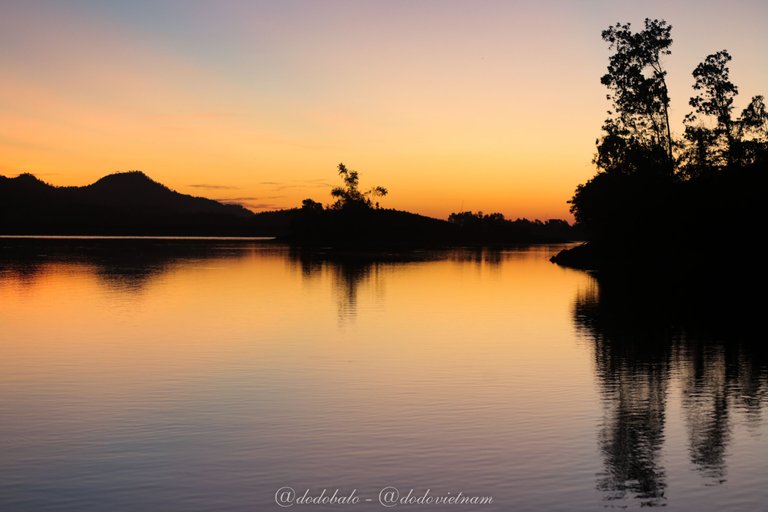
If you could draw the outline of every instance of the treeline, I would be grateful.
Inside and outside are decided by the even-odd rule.
[[[293,222],[288,235],[282,238],[295,244],[348,246],[357,247],[388,246],[499,245],[521,243],[549,243],[570,241],[578,238],[578,232],[564,220],[530,221],[526,219],[508,220],[500,213],[485,214],[471,211],[452,213],[446,221],[402,211],[381,208],[377,199],[387,195],[387,188],[378,186],[365,190],[359,189],[359,172],[348,169],[343,163],[338,165],[338,173],[344,185],[330,191],[335,202],[325,205],[312,199],[305,199]]]
[[[669,111],[670,106],[663,57],[671,53],[671,27],[664,21],[646,19],[643,30],[633,32],[629,24],[616,24],[601,33],[611,50],[607,73],[601,78],[612,104],[599,139],[594,162],[598,170],[592,179],[578,187],[571,201],[571,211],[591,242],[592,251],[575,251],[592,259],[581,263],[593,266],[595,258],[607,261],[625,258],[708,265],[727,257],[732,244],[763,232],[766,173],[768,169],[768,116],[763,96],[754,96],[741,111],[736,111],[737,86],[731,81],[729,71],[730,54],[725,49],[709,55],[692,71],[694,93],[689,102],[691,110],[684,118],[685,130],[681,137],[675,137],[670,126]]]
[[[508,220],[500,213],[485,215],[481,213],[463,212],[451,214],[448,221],[428,217],[408,212],[381,208],[362,208],[346,209],[326,208],[316,202],[310,207],[305,207],[299,210],[285,240],[298,245],[326,245],[360,247],[394,246],[429,247],[435,246],[478,245],[486,246],[531,243],[557,243],[581,239],[579,231],[563,220],[550,220],[546,221],[522,219]]]
[[[502,243],[508,241],[549,242],[559,242],[580,239],[580,233],[564,220],[558,219],[552,219],[545,221],[520,218],[513,220],[505,219],[504,215],[500,213],[485,214],[481,211],[474,213],[470,211],[449,214],[448,222],[459,227],[466,241],[484,241],[490,243]]]

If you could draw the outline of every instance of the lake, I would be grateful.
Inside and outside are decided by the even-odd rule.
[[[20,240],[2,239],[0,257],[0,511],[231,511],[282,510],[278,503],[311,510],[385,510],[389,505],[408,510],[574,511],[661,506],[677,511],[763,511],[768,503],[768,359],[763,341],[740,320],[675,316],[663,288],[644,295],[547,261],[561,246],[539,246],[500,250],[409,251],[368,255],[296,250],[270,243],[239,240]]]

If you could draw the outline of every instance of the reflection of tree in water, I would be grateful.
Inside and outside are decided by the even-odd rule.
[[[710,484],[723,483],[726,477],[726,452],[730,437],[732,413],[736,409],[742,411],[750,424],[759,423],[761,406],[765,404],[768,373],[765,350],[750,337],[750,331],[736,333],[726,311],[712,306],[703,308],[689,296],[675,293],[659,281],[641,282],[613,281],[603,276],[595,281],[594,286],[577,297],[574,312],[576,324],[593,341],[597,375],[604,401],[606,414],[600,435],[600,445],[604,458],[604,471],[597,484],[607,499],[639,499],[644,505],[662,505],[665,501],[665,471],[658,461],[663,441],[667,392],[671,378],[679,378],[683,394],[682,403],[688,429],[690,460]],[[720,325],[711,324],[714,317],[720,321]]]
[[[40,277],[45,273],[45,264],[38,261],[15,261],[9,258],[4,254],[0,262],[0,285],[6,281],[13,281],[25,287],[34,285]]]
[[[298,249],[290,252],[291,261],[299,266],[303,277],[308,280],[326,274],[330,276],[337,301],[337,310],[340,321],[353,321],[357,317],[360,289],[365,286],[372,287],[375,295],[379,297],[383,296],[383,284],[382,273],[387,265],[403,264],[413,260],[404,255],[389,255],[329,252],[307,249]]]
[[[614,323],[615,316],[605,314],[605,305],[601,300],[603,296],[593,289],[578,298],[576,306],[577,324],[593,336],[596,370],[603,398],[604,416],[600,438],[600,445],[604,459],[604,472],[599,476],[598,487],[609,500],[636,498],[646,505],[658,505],[664,503],[666,483],[664,470],[658,460],[664,438],[665,406],[670,373],[670,348],[662,342],[664,334],[637,328],[643,324],[632,325],[632,329],[624,330]]]
[[[303,276],[307,281],[325,274],[330,275],[337,300],[338,315],[341,321],[355,320],[358,312],[360,291],[365,287],[371,288],[374,294],[379,300],[383,297],[385,280],[384,276],[388,269],[398,266],[430,261],[448,260],[457,262],[487,265],[491,268],[498,268],[503,260],[503,252],[495,249],[481,248],[423,250],[407,249],[388,251],[379,251],[363,252],[296,248],[290,252],[291,262],[300,269]]]
[[[766,381],[767,377],[765,352],[752,344],[719,342],[711,340],[698,340],[698,342],[682,343],[678,349],[683,401],[690,442],[690,458],[700,472],[713,484],[726,482],[726,450],[731,437],[731,417],[735,410],[745,413],[748,425],[757,426],[760,422],[761,405],[768,403]]]
[[[492,248],[480,247],[470,248],[452,251],[451,256],[451,260],[459,262],[470,262],[480,264],[486,264],[493,268],[499,267],[503,260],[504,254],[501,250]]]
[[[729,425],[729,408],[727,392],[728,378],[724,351],[709,346],[695,345],[681,348],[682,353],[681,360],[685,364],[681,365],[683,404],[690,442],[689,448],[691,460],[706,477],[720,483],[725,482],[725,449],[730,438]]]
[[[353,320],[356,318],[358,306],[358,293],[361,285],[365,284],[369,286],[373,285],[378,290],[379,294],[383,293],[381,275],[381,264],[377,262],[362,263],[358,262],[339,265],[334,265],[331,267],[334,277],[338,300],[338,309],[340,318]]]
[[[657,461],[664,439],[665,405],[667,386],[666,368],[660,372],[640,370],[638,375],[625,374],[609,376],[609,381],[604,381],[604,402],[606,410],[600,441],[605,463],[605,469],[598,483],[598,487],[605,492],[607,499],[623,499],[629,496],[636,496],[645,505],[656,505],[662,503],[666,486],[664,470]]]

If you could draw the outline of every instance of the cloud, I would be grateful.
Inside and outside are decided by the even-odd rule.
[[[333,186],[331,183],[324,179],[309,179],[307,180],[291,180],[283,182],[268,181],[260,182],[261,185],[269,185],[276,191],[280,191],[290,189],[321,188],[329,188]]]
[[[258,201],[268,199],[276,199],[286,197],[283,195],[273,195],[269,196],[253,196],[233,197],[229,197],[215,198],[214,200],[221,202],[229,202],[252,201]]]
[[[208,184],[190,184],[189,187],[197,188],[210,189],[222,189],[220,190],[229,189],[237,189],[240,187],[226,185]]]
[[[269,201],[275,199],[280,199],[286,197],[283,195],[270,195],[268,196],[251,196],[229,197],[222,197],[213,199],[224,204],[232,204],[241,206],[253,211],[277,210],[289,208],[284,205],[275,203]]]
[[[253,201],[242,201],[222,200],[218,200],[225,204],[233,204],[241,206],[253,211],[278,210],[287,208],[286,206],[273,203]]]

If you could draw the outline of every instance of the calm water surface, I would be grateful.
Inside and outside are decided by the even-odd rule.
[[[228,511],[280,510],[273,497],[284,485],[317,496],[324,490],[355,491],[363,500],[355,506],[295,506],[311,510],[385,510],[378,502],[379,490],[392,485],[405,494],[492,496],[488,505],[399,505],[405,510],[582,511],[659,505],[677,511],[754,511],[768,508],[768,356],[752,334],[664,317],[651,299],[640,312],[631,298],[581,272],[562,269],[547,262],[556,245],[501,251],[458,250],[385,255],[376,259],[295,251],[266,243],[159,240],[0,241],[0,504],[2,511]]]

